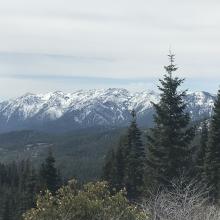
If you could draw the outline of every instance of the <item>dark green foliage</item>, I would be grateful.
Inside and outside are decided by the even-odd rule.
[[[35,175],[35,171],[33,167],[28,160],[26,161],[17,162],[17,163],[13,162],[9,164],[0,164],[0,195],[1,193],[0,202],[0,219],[11,220],[17,220],[21,219],[21,215],[27,210],[34,206],[35,200],[35,196],[37,192],[37,187],[38,183],[37,180],[37,176]],[[30,187],[31,184],[31,189]]]
[[[61,185],[60,176],[57,170],[54,166],[55,160],[50,152],[46,159],[42,169],[40,171],[35,169],[32,164],[29,160],[23,160],[19,162],[13,162],[9,164],[0,164],[0,219],[7,220],[20,220],[23,213],[27,210],[35,207],[36,200],[36,196],[39,192],[44,190],[46,187],[54,191]]]
[[[52,152],[50,149],[47,157],[44,163],[42,163],[40,170],[40,180],[42,185],[41,188],[46,189],[48,189],[50,192],[55,193],[57,189],[61,186],[61,178],[57,169],[55,166],[55,159],[52,154]]]
[[[103,179],[108,181],[112,189],[116,189],[117,192],[125,187],[125,179],[127,156],[127,147],[126,149],[127,143],[127,137],[123,135],[120,139],[119,142],[118,147],[114,150],[110,150],[108,154],[107,155],[103,169]]]
[[[128,130],[128,139],[127,148],[125,148],[126,155],[126,159],[125,164],[126,164],[125,171],[125,182],[127,193],[128,193],[128,197],[132,199],[135,199],[140,197],[143,190],[144,182],[145,161],[146,151],[145,153],[145,148],[143,144],[141,136],[141,132],[137,126],[135,113],[133,110],[132,115],[133,119],[130,126]]]
[[[207,150],[208,138],[208,132],[209,134],[208,128],[207,121],[205,121],[202,123],[202,127],[200,137],[199,149],[198,149],[196,161],[196,165],[195,167],[197,176],[202,180],[203,178],[204,180],[205,170],[205,159]]]
[[[0,161],[7,163],[9,161],[15,161],[18,159],[30,159],[36,167],[40,167],[42,163],[47,155],[48,149],[53,145],[53,154],[56,159],[56,166],[61,172],[64,178],[67,180],[73,177],[77,178],[81,182],[93,181],[99,179],[105,159],[105,156],[110,149],[118,143],[120,136],[126,130],[123,128],[112,129],[103,128],[101,129],[88,129],[61,134],[54,135],[31,131],[18,131],[5,134],[0,134]]]
[[[126,186],[128,198],[132,199],[138,199],[143,191],[144,182],[145,162],[145,157],[146,155],[145,148],[142,141],[142,136],[141,132],[137,126],[135,112],[132,112],[133,119],[131,123],[127,132],[126,136],[122,137],[117,148],[115,152],[111,151],[104,167],[104,179],[110,182],[111,186],[117,190],[119,190]]]
[[[116,181],[116,177],[117,179],[116,173],[115,158],[116,160],[115,155],[115,154],[114,150],[111,150],[107,155],[105,165],[104,163],[103,169],[103,173],[102,178],[106,180],[108,180],[108,181],[110,185],[115,187],[115,189],[117,184]]]
[[[119,190],[125,187],[125,183],[126,167],[126,160],[127,154],[126,150],[127,142],[127,137],[123,136],[122,136],[120,140],[118,148],[116,149],[115,160],[116,161],[112,160],[115,162],[116,171],[116,175],[115,175],[117,179],[115,181],[115,186],[117,190]]]
[[[2,218],[4,220],[11,220],[11,216],[10,203],[10,199],[8,196],[5,200],[3,207],[3,211]]]
[[[214,110],[214,114],[212,118],[211,124],[211,128],[210,130],[208,147],[207,149],[205,161],[205,171],[207,184],[211,187],[212,187],[210,194],[214,202],[218,202],[220,198],[220,90],[219,90],[217,99],[215,103]]]
[[[148,136],[148,180],[153,184],[158,184],[167,185],[174,178],[178,177],[181,173],[189,171],[191,163],[191,153],[190,144],[194,136],[194,128],[189,128],[190,119],[189,114],[185,112],[186,107],[186,103],[184,103],[184,98],[186,95],[186,91],[180,92],[178,89],[184,80],[173,76],[173,74],[177,69],[174,63],[174,55],[170,54],[169,56],[170,60],[170,65],[164,67],[167,73],[164,76],[163,80],[160,80],[161,86],[158,87],[161,92],[160,96],[161,98],[159,104],[153,104],[156,112],[154,116],[154,120],[155,124]]]

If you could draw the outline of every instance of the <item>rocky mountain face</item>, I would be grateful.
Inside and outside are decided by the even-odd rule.
[[[160,99],[159,94],[153,91],[131,92],[125,89],[107,89],[105,90],[79,90],[72,93],[65,93],[58,91],[52,93],[42,94],[32,94],[28,93],[15,99],[5,101],[0,103],[0,132],[5,132],[13,130],[30,129],[36,129],[55,132],[65,131],[100,126],[126,126],[131,118],[130,113],[132,109],[136,109],[138,121],[142,126],[152,126],[152,116],[154,111],[151,102],[158,103]],[[193,93],[188,93],[186,98],[187,110],[190,114],[193,120],[197,120],[211,115],[213,106],[214,104],[215,96],[206,92],[197,92]]]

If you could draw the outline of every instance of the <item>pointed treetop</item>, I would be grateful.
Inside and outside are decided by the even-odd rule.
[[[170,61],[170,64],[173,65],[174,65],[175,56],[176,55],[172,53],[171,49],[170,48],[168,56]]]
[[[168,73],[170,77],[172,77],[172,73],[178,69],[174,63],[175,59],[175,54],[173,54],[171,50],[169,50],[168,59],[169,57],[170,64],[169,65],[164,67],[165,69]]]
[[[136,121],[136,111],[133,109],[131,113],[132,119],[132,121]]]

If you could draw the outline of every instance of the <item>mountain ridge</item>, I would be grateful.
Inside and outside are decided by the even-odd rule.
[[[122,88],[110,88],[108,89],[77,90],[71,93],[65,93],[61,91],[57,91],[44,94],[39,94],[27,93],[17,98],[0,102],[0,132],[5,132],[14,130],[31,129],[35,129],[51,131],[65,131],[90,127],[101,126],[126,126],[130,120],[130,113],[132,109],[136,110],[139,123],[144,126],[148,126],[152,125],[152,121],[153,109],[152,102],[159,103],[160,97],[156,91],[147,90],[140,92],[131,92]],[[193,120],[211,116],[213,107],[216,96],[204,91],[187,93],[186,100],[187,106],[187,110],[190,114]]]

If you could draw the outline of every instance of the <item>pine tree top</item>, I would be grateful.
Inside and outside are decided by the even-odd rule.
[[[131,110],[132,122],[135,122],[136,121],[136,117],[137,115],[135,110],[133,108],[132,112]]]
[[[170,49],[168,56],[170,63],[168,66],[164,66],[165,69],[169,75],[170,79],[172,77],[172,73],[176,71],[178,69],[175,64],[174,61],[175,63],[175,53],[174,55]]]

